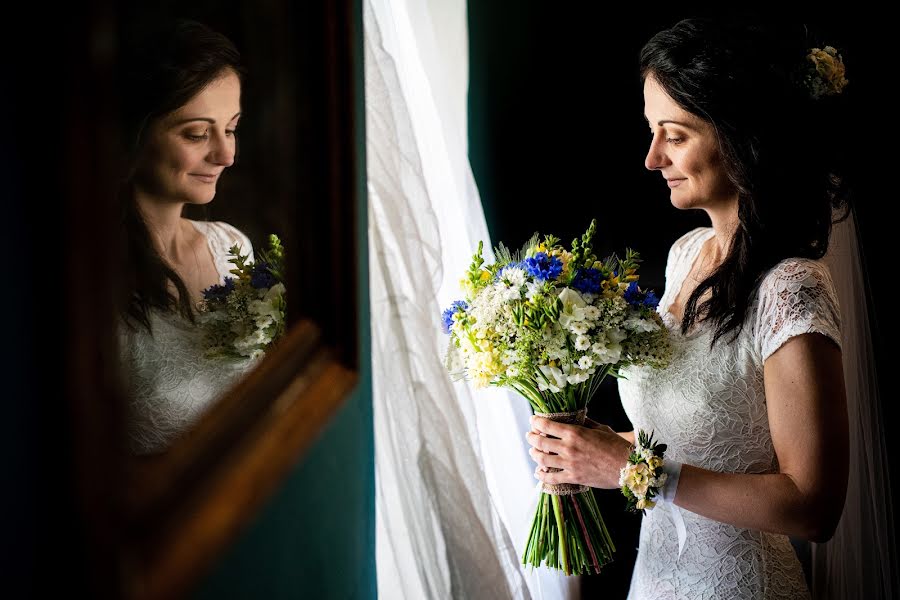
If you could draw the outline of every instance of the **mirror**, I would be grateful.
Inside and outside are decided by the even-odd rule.
[[[362,94],[358,7],[350,1],[331,1],[303,7],[280,1],[231,0],[227,2],[159,3],[151,7],[108,2],[83,16],[67,37],[64,67],[80,84],[64,89],[66,105],[72,107],[60,161],[65,172],[81,174],[65,180],[63,196],[72,219],[68,243],[77,250],[66,255],[72,302],[67,314],[67,392],[73,416],[74,467],[96,597],[165,598],[181,596],[227,546],[316,437],[358,380],[357,260],[359,174],[363,172],[358,115]],[[183,215],[191,220],[180,233],[203,233],[178,256],[208,277],[184,278],[194,300],[224,272],[216,268],[215,221],[231,224],[249,239],[258,255],[270,232],[280,236],[286,258],[282,275],[290,302],[283,337],[247,368],[234,369],[233,378],[203,375],[211,387],[198,405],[146,446],[147,452],[135,452],[128,430],[135,398],[128,378],[118,376],[126,358],[147,358],[122,342],[117,301],[123,282],[120,249],[122,212],[118,200],[124,161],[128,104],[121,94],[122,75],[144,75],[128,71],[125,50],[149,24],[179,17],[195,20],[228,37],[238,49],[247,71],[236,107],[235,79],[211,95],[190,95],[160,122],[174,127],[175,146],[156,145],[154,151],[174,150],[200,158],[176,171],[188,178],[187,193],[216,183],[214,197],[195,198]],[[162,343],[144,372],[146,384],[183,392],[187,345],[174,352]],[[241,113],[236,158],[231,165],[227,143],[238,109]],[[211,151],[193,155],[194,137],[219,137]],[[194,131],[178,120],[196,116],[210,118]],[[164,173],[173,161],[148,161]],[[145,428],[160,423],[155,417],[146,419]]]
[[[119,339],[122,376],[128,401],[125,413],[128,448],[137,456],[155,456],[190,434],[194,424],[258,365],[286,328],[286,268],[282,243],[267,238],[270,231],[292,246],[295,232],[289,225],[287,189],[296,188],[291,149],[278,134],[278,126],[293,127],[296,76],[266,39],[246,31],[249,21],[219,18],[221,30],[156,7],[124,10],[118,22],[120,44],[115,71],[122,165],[116,208],[123,224],[119,228],[123,237]],[[250,49],[242,57],[231,38],[239,40]],[[279,78],[273,67],[281,61],[288,76]]]

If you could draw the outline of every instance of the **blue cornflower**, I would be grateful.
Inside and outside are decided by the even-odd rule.
[[[637,282],[631,282],[626,290],[624,294],[624,298],[629,305],[636,306],[642,304],[643,300],[643,295],[640,291]]]
[[[214,285],[202,291],[202,294],[206,300],[215,300],[224,302],[229,294],[234,290],[235,286],[234,279],[231,277],[225,277],[223,285]]]
[[[576,272],[574,279],[572,280],[571,287],[581,292],[595,294],[600,292],[602,280],[602,275],[599,270],[592,268],[579,268]]]
[[[561,273],[563,266],[561,260],[555,256],[549,256],[544,252],[539,252],[533,257],[527,258],[523,261],[522,265],[529,274],[539,280],[552,280],[557,278]]]
[[[255,263],[251,272],[251,286],[257,289],[265,289],[270,288],[278,282],[276,278],[271,272],[269,264],[265,262]]]
[[[460,300],[452,303],[451,307],[445,310],[442,315],[443,328],[445,333],[450,333],[450,329],[453,323],[453,315],[458,311],[465,312],[468,308],[467,302]]]
[[[624,294],[624,299],[632,306],[645,306],[656,309],[660,301],[652,290],[642,292],[639,288],[637,282],[631,282],[626,290]]]

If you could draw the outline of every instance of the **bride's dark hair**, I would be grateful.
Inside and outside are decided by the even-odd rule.
[[[150,127],[160,119],[183,106],[212,82],[229,70],[241,77],[244,71],[238,51],[228,38],[200,23],[186,20],[180,20],[147,30],[133,38],[123,52],[118,78],[124,139],[127,150],[126,172],[119,189],[123,242],[123,271],[125,286],[122,304],[125,321],[130,325],[138,324],[151,331],[149,316],[151,309],[180,312],[188,320],[194,319],[188,291],[183,281],[156,249],[145,221],[135,200],[134,179]],[[169,284],[175,287],[177,295],[170,291]]]
[[[782,260],[791,257],[822,258],[827,250],[835,209],[849,208],[850,174],[845,170],[841,139],[845,120],[825,118],[845,100],[840,94],[814,100],[802,80],[805,59],[812,47],[822,48],[806,28],[792,29],[708,19],[687,19],[655,35],[640,52],[641,79],[653,78],[680,107],[714,126],[726,174],[739,194],[738,224],[730,250],[719,268],[698,285],[686,303],[681,327],[686,334],[696,322],[708,319],[716,326],[712,344],[730,332],[733,339],[741,331],[751,299],[765,273]],[[711,299],[698,303],[705,291],[712,290]]]

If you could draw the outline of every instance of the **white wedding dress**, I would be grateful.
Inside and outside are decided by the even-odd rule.
[[[212,359],[205,356],[201,329],[178,314],[153,310],[150,314],[152,334],[139,325],[131,328],[124,324],[119,327],[120,354],[128,401],[128,440],[131,450],[137,454],[151,454],[164,451],[178,436],[189,429],[206,409],[256,363],[248,359]],[[236,228],[223,222],[192,222],[196,229],[205,235],[222,284],[234,266],[228,262],[229,247],[237,243],[253,261],[252,247],[248,238]]]
[[[822,262],[799,258],[783,260],[766,274],[748,312],[744,329],[732,344],[727,336],[710,351],[711,326],[702,323],[684,337],[680,332],[680,322],[668,311],[704,242],[714,235],[712,228],[698,228],[681,237],[671,248],[666,267],[666,289],[658,308],[673,337],[674,358],[668,369],[631,368],[623,371],[628,380],[618,380],[622,404],[635,429],[654,430],[656,440],[669,446],[665,458],[717,472],[744,473],[774,473],[779,468],[770,433],[763,381],[763,362],[790,337],[809,332],[823,333],[840,345],[840,314],[830,274]],[[642,523],[639,548],[628,600],[810,598],[801,565],[787,536],[735,527],[662,503],[645,514]],[[681,556],[672,510],[680,510],[686,527],[686,541]]]

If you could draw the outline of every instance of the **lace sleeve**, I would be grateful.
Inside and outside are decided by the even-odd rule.
[[[758,311],[754,337],[762,363],[790,338],[806,333],[821,333],[841,347],[840,322],[840,310],[833,282],[827,268],[821,262],[805,259],[789,259],[780,263],[764,278],[760,286]]]

